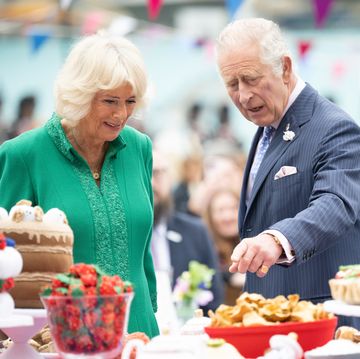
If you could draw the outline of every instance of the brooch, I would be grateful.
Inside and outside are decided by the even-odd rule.
[[[289,130],[290,126],[290,124],[288,123],[284,132],[283,136],[283,140],[286,141],[291,141],[295,138],[295,134],[294,132]]]

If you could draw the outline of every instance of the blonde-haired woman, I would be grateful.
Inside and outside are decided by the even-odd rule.
[[[223,278],[225,286],[225,304],[234,305],[236,299],[240,294],[244,285],[245,276],[239,273],[231,274],[228,270],[231,263],[231,255],[235,246],[239,243],[238,220],[239,193],[229,187],[220,187],[211,194],[204,214],[204,218],[212,235],[218,254]]]
[[[99,34],[81,39],[72,49],[63,66],[55,83],[56,112],[43,127],[28,132],[0,146],[0,205],[8,209],[21,199],[27,199],[47,210],[56,206],[66,213],[75,236],[74,249],[74,262],[97,263],[107,273],[120,275],[123,279],[133,282],[136,294],[132,304],[128,332],[141,331],[152,337],[159,333],[154,314],[156,310],[156,282],[150,251],[150,241],[152,229],[152,192],[151,188],[152,148],[149,138],[126,125],[127,120],[142,103],[144,98],[147,82],[143,61],[137,48],[126,39]]]

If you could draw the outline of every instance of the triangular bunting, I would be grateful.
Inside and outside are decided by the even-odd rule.
[[[46,42],[49,39],[50,35],[49,33],[43,32],[35,33],[35,32],[28,35],[30,36],[31,48],[31,53],[33,54],[37,53],[40,49]]]
[[[232,21],[234,19],[237,12],[240,7],[244,1],[245,0],[226,0],[226,6],[229,16],[229,17]]]
[[[310,49],[311,49],[312,45],[312,43],[310,41],[306,40],[300,40],[298,44],[298,52],[300,59],[306,58],[305,57]]]
[[[154,20],[159,16],[163,1],[161,0],[148,0],[148,12],[149,18],[150,20]]]
[[[326,20],[330,14],[333,3],[333,0],[313,0],[314,13],[315,19],[315,24],[317,28],[323,27],[326,21]]]

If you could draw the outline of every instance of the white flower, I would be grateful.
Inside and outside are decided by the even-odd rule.
[[[207,290],[203,290],[199,292],[199,293],[196,297],[196,301],[198,305],[203,306],[207,305],[210,302],[214,299],[213,293],[211,291]]]
[[[284,133],[283,136],[283,140],[286,141],[291,141],[295,138],[295,134],[294,132],[289,130],[290,124],[287,124],[286,129],[283,133]]]

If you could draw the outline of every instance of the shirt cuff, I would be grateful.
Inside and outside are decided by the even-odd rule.
[[[279,241],[284,251],[284,252],[277,261],[276,264],[291,264],[295,259],[294,251],[286,237],[280,232],[276,230],[267,230],[261,233],[267,234],[270,234],[278,238]]]

